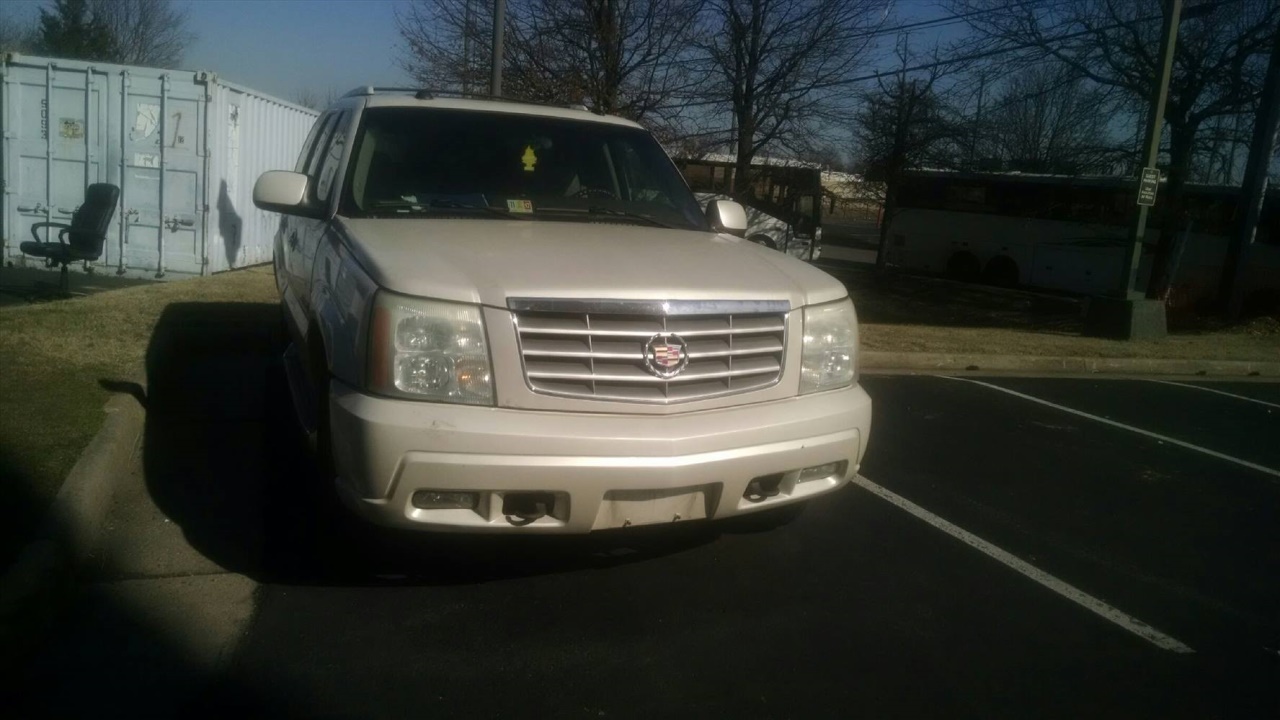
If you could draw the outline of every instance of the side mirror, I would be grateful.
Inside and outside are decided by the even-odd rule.
[[[713,230],[745,238],[747,227],[747,219],[745,209],[737,202],[724,200],[713,200],[708,203],[706,210],[706,216]]]
[[[269,171],[262,174],[255,183],[253,194],[253,201],[258,208],[269,211],[314,218],[321,216],[321,211],[308,202],[307,193],[309,178],[303,174],[287,171]]]

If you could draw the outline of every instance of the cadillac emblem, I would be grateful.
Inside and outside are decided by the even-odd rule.
[[[678,336],[669,334],[659,334],[654,336],[644,345],[643,352],[646,369],[652,374],[663,379],[673,378],[685,369],[688,363],[687,345],[685,341]]]

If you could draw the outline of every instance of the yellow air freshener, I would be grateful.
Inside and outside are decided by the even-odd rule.
[[[531,144],[525,147],[525,149],[521,160],[524,166],[524,172],[534,172],[537,161],[537,157]]]

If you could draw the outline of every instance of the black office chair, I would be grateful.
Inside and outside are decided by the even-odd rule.
[[[39,222],[34,224],[31,229],[35,242],[21,242],[20,249],[24,254],[45,258],[47,265],[61,264],[58,292],[64,296],[69,295],[68,263],[79,261],[90,261],[98,259],[102,254],[106,238],[106,232],[116,209],[119,196],[119,187],[106,183],[97,183],[89,186],[86,190],[84,203],[74,212],[70,224],[53,222]],[[46,242],[41,240],[37,230],[44,227],[61,228],[57,242]]]

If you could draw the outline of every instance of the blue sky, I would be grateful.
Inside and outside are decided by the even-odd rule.
[[[216,71],[223,78],[290,100],[306,87],[322,97],[329,90],[341,93],[364,84],[403,85],[409,80],[394,62],[399,38],[394,21],[394,10],[400,0],[177,0],[174,5],[189,12],[189,27],[198,37],[185,51],[184,69]],[[23,18],[35,18],[45,0],[4,0],[10,11]]]
[[[175,5],[189,12],[189,27],[198,37],[187,49],[183,67],[194,70],[212,70],[225,79],[286,99],[295,99],[300,90],[308,89],[322,98],[329,91],[340,93],[364,84],[405,85],[410,80],[395,62],[400,39],[394,21],[395,7],[405,4],[403,0],[176,0]],[[935,0],[884,0],[900,23],[939,15]],[[19,18],[34,18],[47,0],[0,0]]]
[[[277,96],[292,97],[302,88],[310,88],[322,95],[327,91],[342,92],[363,84],[402,85],[409,79],[394,62],[399,39],[394,20],[394,10],[401,2],[390,0],[194,0],[177,3],[190,9],[190,26],[199,36],[186,52],[186,66],[217,71],[223,77]]]

